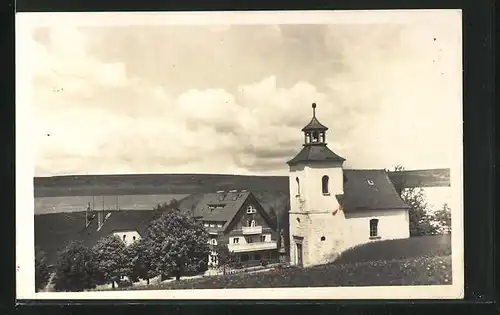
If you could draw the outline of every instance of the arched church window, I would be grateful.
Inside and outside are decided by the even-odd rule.
[[[297,189],[297,196],[300,196],[300,182],[298,177],[296,177]]]
[[[126,234],[124,234],[123,236],[123,240],[125,243],[126,239]]]
[[[317,143],[318,141],[319,136],[317,131],[314,131],[312,134],[312,141],[313,143]]]
[[[379,220],[377,219],[371,219],[370,222],[370,236],[371,238],[379,236],[378,235],[378,224]]]
[[[310,143],[311,141],[311,137],[310,133],[306,133],[305,136],[305,140],[306,144]]]
[[[325,194],[329,194],[329,177],[326,175],[322,177],[322,193]]]

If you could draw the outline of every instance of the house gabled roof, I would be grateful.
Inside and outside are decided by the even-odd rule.
[[[193,217],[206,221],[225,222],[221,230],[225,230],[233,218],[241,208],[250,195],[250,192],[231,192],[209,193],[204,195],[197,204],[193,212]]]
[[[335,196],[346,213],[350,212],[376,210],[407,209],[408,206],[397,193],[385,170],[344,170],[344,194]]]
[[[346,160],[332,151],[325,145],[306,145],[294,158],[286,163],[291,166],[295,165],[301,162],[316,162],[327,161],[343,163]]]

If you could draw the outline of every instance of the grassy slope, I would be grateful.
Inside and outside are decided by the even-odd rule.
[[[205,289],[228,288],[252,288],[293,287],[352,286],[366,286],[451,284],[451,236],[429,236],[427,237],[417,237],[404,240],[396,240],[384,241],[363,245],[351,250],[335,263],[303,269],[299,268],[285,268],[267,272],[248,274],[239,274],[169,282],[156,285],[131,287],[127,289],[146,289],[150,290],[173,289]]]

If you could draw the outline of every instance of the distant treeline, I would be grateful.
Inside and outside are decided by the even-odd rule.
[[[75,175],[34,178],[34,191],[35,197],[81,196],[114,195],[178,194],[208,193],[220,190],[239,190],[281,192],[288,192],[289,186],[288,176],[258,176],[203,174],[133,174],[131,175]],[[450,186],[450,169],[433,169],[431,170],[412,170],[397,172],[389,172],[390,179],[396,184],[408,187],[423,187]]]

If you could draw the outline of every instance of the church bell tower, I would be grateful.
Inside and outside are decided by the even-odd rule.
[[[341,246],[340,242],[342,230],[343,213],[334,214],[340,208],[337,196],[342,195],[344,182],[343,169],[344,158],[336,154],[328,148],[326,138],[328,128],[320,123],[316,115],[317,105],[312,103],[312,117],[310,121],[302,130],[304,137],[304,141],[302,149],[294,158],[287,162],[289,169],[290,210],[289,214],[290,230],[290,261],[292,265],[309,266],[326,263],[335,260],[337,249]]]

